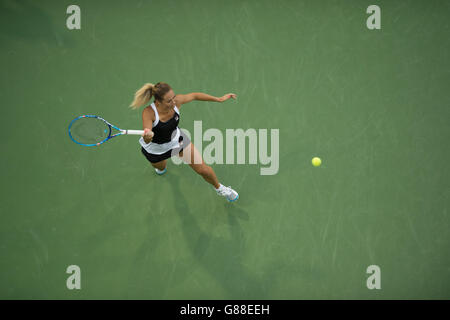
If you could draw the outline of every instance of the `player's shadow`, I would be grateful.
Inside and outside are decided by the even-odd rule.
[[[223,208],[228,214],[228,224],[231,226],[236,226],[240,227],[238,223],[238,219],[239,220],[249,221],[250,217],[248,213],[242,209],[240,208],[238,203],[234,203],[224,202]]]
[[[198,262],[226,290],[229,299],[265,299],[267,295],[263,286],[263,279],[249,271],[249,267],[244,264],[244,260],[248,254],[245,244],[245,235],[239,223],[239,219],[249,220],[249,216],[247,212],[237,207],[236,203],[224,204],[224,210],[227,215],[226,224],[230,232],[230,238],[219,237],[201,229],[194,214],[190,210],[188,203],[180,189],[180,178],[175,174],[171,174],[168,180],[171,187],[172,187],[176,212],[181,222],[181,228],[187,245]],[[223,214],[223,212],[210,212],[207,214]],[[208,210],[208,206],[205,206],[205,210]],[[207,298],[203,296],[197,298]]]
[[[160,249],[167,244],[167,230],[161,228],[160,225],[162,215],[167,215],[167,206],[165,202],[167,197],[153,200],[151,206],[147,211],[144,223],[147,230],[147,235],[137,250],[135,256],[133,263],[133,267],[128,277],[128,286],[134,290],[128,292],[127,298],[134,299],[165,299],[167,290],[172,290],[165,281],[167,279],[158,275],[166,275],[167,271],[168,265],[172,264],[171,269],[174,267],[172,258],[166,255],[162,259]],[[177,263],[176,273],[171,276],[174,283],[178,283],[189,277],[191,269],[181,267],[185,262],[178,260]]]

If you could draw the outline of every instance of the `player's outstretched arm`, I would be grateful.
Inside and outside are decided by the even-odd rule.
[[[223,102],[231,98],[235,99],[235,100],[237,99],[237,95],[233,93],[229,93],[219,98],[218,102]]]
[[[179,107],[180,105],[185,104],[195,100],[198,101],[208,101],[219,102],[223,102],[231,98],[236,99],[236,94],[232,93],[227,94],[219,98],[220,97],[215,97],[204,93],[196,92],[184,95],[177,95],[175,99],[176,99],[176,103]]]
[[[233,93],[229,93],[219,98],[217,97],[211,96],[207,94],[201,93],[194,93],[195,97],[195,100],[202,101],[206,101],[223,102],[231,98],[236,99],[236,94]]]

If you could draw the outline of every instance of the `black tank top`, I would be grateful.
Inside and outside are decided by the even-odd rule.
[[[152,141],[154,143],[162,144],[170,142],[173,138],[172,134],[175,135],[175,132],[178,126],[180,116],[176,109],[174,109],[174,114],[172,118],[165,122],[163,122],[159,119],[159,115],[157,113],[156,105],[153,109],[155,113],[155,117],[159,120],[157,124],[152,129],[154,135]]]

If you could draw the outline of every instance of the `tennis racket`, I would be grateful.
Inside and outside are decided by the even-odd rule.
[[[100,117],[95,115],[83,115],[72,120],[69,126],[68,131],[71,140],[80,145],[87,146],[98,146],[115,137],[122,135],[141,135],[145,132],[142,130],[124,130],[119,128]]]

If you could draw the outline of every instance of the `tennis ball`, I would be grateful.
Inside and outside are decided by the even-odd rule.
[[[321,160],[320,158],[316,157],[315,156],[312,160],[312,164],[316,167],[320,166],[322,161]]]

